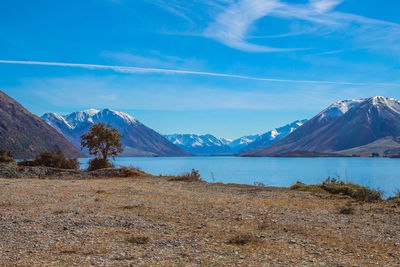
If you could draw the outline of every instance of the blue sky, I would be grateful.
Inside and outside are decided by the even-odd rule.
[[[109,108],[124,111],[161,133],[209,133],[229,138],[264,132],[298,119],[310,118],[335,100],[383,95],[400,99],[400,2],[396,0],[350,0],[179,0],[91,0],[69,1],[39,0],[35,1],[17,0],[1,0],[0,5],[0,89],[16,99],[36,115],[51,111],[63,114],[90,108]]]

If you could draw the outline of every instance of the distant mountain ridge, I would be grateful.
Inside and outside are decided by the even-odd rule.
[[[211,154],[217,154],[232,153],[229,145],[231,141],[226,139],[216,137],[210,134],[203,135],[189,134],[174,134],[172,135],[164,135],[164,137],[185,151],[194,154],[204,155]]]
[[[219,137],[216,137],[210,134],[203,135],[189,134],[179,134],[163,135],[173,143],[189,153],[201,155],[220,154],[231,154],[247,152],[268,147],[281,139],[302,125],[306,120],[299,120],[279,128],[274,129],[261,135],[254,135],[244,136],[235,140],[231,140]]]
[[[297,129],[304,124],[304,123],[308,121],[306,119],[302,120],[299,120],[292,123],[286,125],[282,127],[276,128],[263,134],[256,139],[243,149],[241,151],[242,153],[255,151],[265,149],[282,139]]]
[[[0,150],[11,151],[16,158],[32,158],[42,151],[55,151],[60,149],[69,157],[80,157],[84,155],[58,132],[38,117],[32,114],[20,104],[0,90]]]
[[[123,156],[187,156],[189,154],[173,144],[157,132],[149,128],[131,116],[125,113],[108,109],[99,110],[93,109],[89,109],[84,111],[74,112],[68,115],[63,116],[53,113],[45,113],[42,117],[46,122],[61,133],[77,147],[80,147],[81,140],[80,138],[84,133],[88,132],[93,124],[101,122],[111,126],[115,128],[123,135],[122,142],[124,150]]]
[[[400,136],[400,102],[395,99],[382,96],[376,96],[366,99],[348,100],[336,102],[324,110],[306,123],[301,127],[267,149],[251,153],[248,155],[266,156],[277,155],[292,151],[310,151],[330,153],[331,152],[343,152],[350,153],[358,151],[362,151],[362,153],[374,153],[373,149],[381,148],[388,152],[398,150],[397,141],[397,137]]]

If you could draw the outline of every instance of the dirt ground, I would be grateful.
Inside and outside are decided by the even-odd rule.
[[[315,265],[338,266],[364,266],[369,265],[400,266],[400,208],[385,202],[366,204],[354,203],[350,198],[291,191],[285,189],[235,185],[210,184],[199,182],[170,181],[164,177],[147,177],[82,180],[0,179],[0,266],[7,266],[211,266],[306,266]],[[350,205],[355,209],[346,214],[342,208]]]

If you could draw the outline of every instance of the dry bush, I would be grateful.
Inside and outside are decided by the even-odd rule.
[[[203,181],[200,175],[198,170],[192,169],[193,170],[189,173],[184,173],[178,176],[171,177],[169,180],[172,181],[179,181],[194,182],[198,182]]]
[[[255,181],[253,184],[255,185],[253,186],[262,187],[266,187],[266,185],[262,182]]]
[[[300,191],[308,192],[319,193],[328,193],[319,186],[317,185],[307,185],[301,182],[297,181],[295,184],[288,188],[291,190]]]
[[[400,207],[400,190],[398,189],[394,191],[394,196],[388,198],[389,203],[392,203],[392,207],[395,208]]]
[[[256,240],[256,238],[252,235],[248,233],[239,233],[230,238],[227,243],[229,244],[240,245],[245,245],[249,243],[257,241]]]
[[[312,185],[308,185],[298,182],[289,188],[290,190],[303,191],[318,193],[326,193],[338,195],[344,195],[349,196],[354,199],[359,201],[366,202],[371,202],[383,200],[382,199],[383,192],[379,190],[374,190],[357,184],[344,182],[339,179],[332,178],[328,177],[322,184]]]
[[[396,198],[400,199],[400,189],[397,189],[395,192],[395,198]]]
[[[140,169],[135,167],[130,166],[128,167],[122,167],[120,168],[121,172],[120,177],[126,178],[131,177],[143,176],[144,172]]]
[[[126,241],[132,244],[147,244],[149,241],[150,240],[149,237],[145,236],[131,236],[127,238]]]
[[[68,159],[61,150],[56,151],[58,152],[42,152],[37,155],[34,160],[26,160],[19,162],[18,163],[19,166],[39,166],[56,168],[61,169],[79,169],[80,164],[77,159]]]
[[[0,163],[10,163],[14,162],[14,158],[11,152],[9,151],[7,152],[3,150],[0,150]]]
[[[109,160],[107,159],[94,158],[90,160],[89,163],[88,171],[93,171],[101,169],[109,168],[113,167],[113,166]]]
[[[55,215],[59,215],[67,213],[69,211],[62,209],[56,209],[58,210],[54,210],[52,213]]]
[[[350,204],[349,204],[345,206],[340,208],[339,211],[340,214],[347,215],[351,215],[355,213],[354,207]]]
[[[99,189],[100,190],[96,190],[95,193],[97,194],[101,194],[106,193],[106,191]]]

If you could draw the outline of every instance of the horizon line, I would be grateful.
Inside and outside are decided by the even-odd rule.
[[[287,79],[269,78],[265,78],[243,75],[220,73],[206,72],[187,70],[168,69],[158,68],[150,68],[126,66],[103,65],[93,64],[71,63],[50,62],[44,61],[27,61],[5,60],[0,60],[0,63],[7,64],[34,65],[48,66],[69,67],[81,68],[93,70],[99,69],[110,70],[121,73],[153,73],[172,74],[191,75],[195,75],[230,78],[260,81],[288,83],[313,84],[331,84],[342,85],[365,86],[371,85],[390,86],[400,86],[400,84],[394,83],[366,83],[342,81],[334,81],[312,80],[297,80]]]

